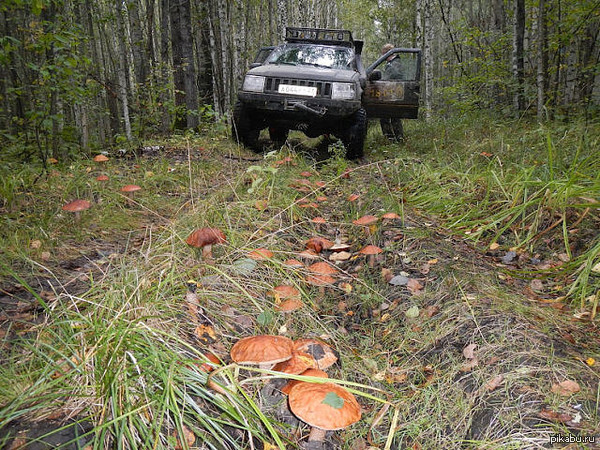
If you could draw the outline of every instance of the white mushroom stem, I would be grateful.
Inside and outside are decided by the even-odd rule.
[[[308,442],[314,441],[317,442],[323,442],[325,438],[326,434],[326,430],[316,427],[313,426],[310,433],[308,438]]]
[[[212,244],[206,244],[202,249],[202,253],[203,259],[210,260],[212,260],[213,259],[212,254]]]
[[[372,255],[368,255],[368,264],[370,268],[374,268],[375,260],[375,256],[373,253]]]

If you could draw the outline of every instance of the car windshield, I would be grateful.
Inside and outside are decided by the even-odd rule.
[[[353,50],[347,47],[335,46],[326,46],[310,44],[285,44],[273,50],[266,62],[270,64],[291,65],[306,65],[326,68],[352,70]]]

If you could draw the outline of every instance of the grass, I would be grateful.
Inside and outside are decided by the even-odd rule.
[[[81,441],[95,448],[174,448],[187,428],[205,448],[261,448],[261,441],[282,448],[295,448],[308,428],[290,429],[266,403],[262,388],[273,372],[224,365],[210,378],[222,386],[222,393],[207,386],[206,352],[210,350],[227,363],[229,347],[240,337],[260,333],[325,339],[339,351],[342,362],[331,370],[330,377],[354,390],[364,410],[363,421],[330,437],[338,448],[370,443],[381,448],[506,448],[542,448],[554,433],[598,434],[600,389],[597,367],[584,362],[591,357],[598,359],[597,324],[591,318],[598,301],[598,275],[591,270],[599,260],[598,211],[598,124],[555,124],[550,128],[528,123],[501,124],[485,118],[407,124],[408,141],[403,145],[388,144],[374,127],[368,132],[368,162],[357,166],[338,155],[322,160],[294,134],[289,145],[303,152],[301,157],[286,147],[263,158],[236,147],[218,130],[202,136],[173,136],[160,155],[111,160],[102,168],[85,159],[54,167],[41,178],[37,166],[3,165],[0,267],[3,307],[0,385],[0,445],[5,445],[31,422],[49,435],[77,420],[83,428]],[[305,240],[317,233],[333,240],[340,233],[353,244],[353,253],[369,242],[385,249],[373,270],[357,255],[338,266],[352,290],[330,287],[323,294],[304,282],[306,269],[290,269],[281,263],[303,248]],[[206,264],[184,244],[192,229],[208,225],[224,229],[229,243],[214,248],[215,263]],[[278,313],[268,291],[281,282],[297,286],[307,307],[288,316]],[[186,281],[197,280],[202,309],[216,331],[213,337],[196,335],[197,320],[185,308]],[[350,222],[363,214],[400,213],[401,221],[382,224],[369,236]],[[419,294],[383,281],[381,268],[419,280],[424,286]],[[61,211],[61,205],[79,196],[96,200],[78,223]],[[304,169],[312,172],[311,181],[322,180],[326,186],[304,193],[289,187]],[[552,385],[566,379],[577,380],[582,391],[566,398],[552,392]],[[542,410],[582,417],[579,425],[539,417]],[[251,262],[246,253],[261,246],[276,252],[271,260]],[[117,189],[132,182],[144,188],[130,205]],[[469,367],[462,350],[469,344],[476,344],[477,363]],[[518,255],[518,264],[497,266],[500,258],[512,248]],[[536,295],[526,290],[530,279],[541,278],[546,291]],[[314,201],[319,194],[328,197],[316,209],[299,207],[305,198]],[[329,223],[317,231],[310,218],[323,215]],[[101,186],[93,178],[99,173],[108,173],[111,181]],[[503,381],[493,390],[485,385],[500,375]],[[581,322],[573,319],[573,313],[588,313]],[[419,313],[415,319],[405,313],[416,306]],[[256,208],[256,200],[265,200],[267,208]],[[276,163],[288,155],[293,159],[284,165]],[[361,195],[349,205],[349,193]],[[29,433],[26,439],[48,439]]]

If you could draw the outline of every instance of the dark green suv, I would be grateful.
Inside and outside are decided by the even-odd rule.
[[[354,40],[349,30],[338,30],[288,27],[284,44],[274,47],[266,47],[260,50],[255,61],[245,76],[233,114],[232,134],[237,141],[258,152],[258,135],[262,129],[268,128],[271,140],[279,144],[286,140],[289,130],[300,130],[310,138],[330,133],[341,139],[346,149],[346,156],[351,159],[362,157],[368,118],[417,118],[420,66],[420,49],[392,49],[365,70],[361,59],[362,41]],[[403,73],[395,79],[386,79],[384,64],[394,56],[402,57]]]

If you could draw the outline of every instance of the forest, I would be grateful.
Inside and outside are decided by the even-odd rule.
[[[1,90],[0,128],[5,146],[18,140],[25,157],[36,153],[43,159],[142,140],[146,137],[221,119],[230,111],[243,75],[260,47],[280,43],[286,25],[350,29],[356,38],[365,40],[365,59],[373,61],[384,43],[424,49],[423,79],[425,115],[450,115],[468,110],[491,109],[504,116],[537,115],[538,120],[567,117],[574,113],[593,115],[598,108],[599,16],[597,1],[465,1],[421,0],[408,2],[287,0],[249,1],[212,0],[197,2],[182,0],[100,2],[33,0],[29,1],[9,0],[2,5]]]
[[[600,0],[98,0],[2,0],[0,12],[0,449],[225,449],[386,450],[399,449],[596,448],[600,434]],[[350,159],[344,137],[322,132],[317,138],[298,126],[273,139],[272,129],[256,130],[257,149],[235,141],[238,93],[261,48],[282,44],[288,26],[350,31],[361,42],[364,67],[379,59],[386,44],[421,54],[418,119],[403,118],[403,139],[391,139],[377,116],[363,115],[364,151]]]

